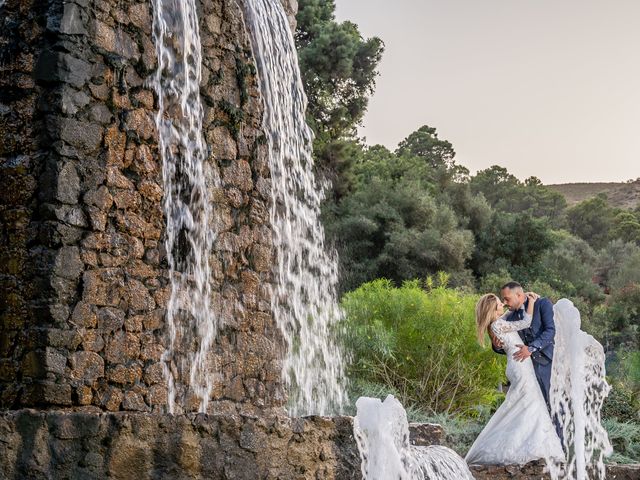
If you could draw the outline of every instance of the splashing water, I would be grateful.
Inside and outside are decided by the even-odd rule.
[[[312,148],[313,134],[305,120],[306,98],[303,89],[294,41],[283,7],[278,0],[245,0],[246,21],[249,27],[264,106],[263,128],[266,134],[272,186],[272,202],[270,214],[276,252],[275,289],[272,293],[272,310],[288,346],[283,368],[283,376],[290,393],[289,413],[293,415],[334,413],[341,410],[346,400],[343,356],[332,339],[336,324],[343,316],[336,299],[338,272],[335,255],[325,252],[324,231],[320,221],[320,205],[324,192],[317,186],[313,171]]]
[[[563,427],[563,445],[568,458],[566,464],[554,463],[549,466],[552,479],[604,479],[606,474],[604,458],[612,453],[612,448],[606,431],[602,425],[600,412],[604,401],[611,389],[605,378],[605,357],[602,345],[591,336],[580,329],[580,313],[568,299],[560,299],[554,307],[554,316],[556,328],[555,347],[550,396],[552,415],[556,415]]]
[[[158,110],[155,120],[159,135],[159,148],[163,164],[164,199],[163,207],[166,218],[166,237],[165,244],[170,272],[171,292],[167,307],[166,318],[169,336],[169,343],[163,357],[168,388],[168,408],[171,413],[185,410],[190,399],[194,394],[201,412],[206,411],[212,386],[207,357],[217,330],[217,320],[212,311],[209,256],[216,236],[211,224],[212,211],[209,187],[218,181],[216,172],[205,164],[206,148],[202,133],[203,109],[200,98],[201,64],[201,47],[197,14],[194,0],[153,0],[153,36],[159,66],[151,82],[158,96]]]
[[[389,394],[383,402],[376,398],[361,397],[356,401],[357,414],[354,420],[354,433],[362,461],[361,466],[363,478],[369,480],[455,480],[474,479],[463,458],[445,446],[411,446],[409,440],[409,429],[406,412],[399,401]]]

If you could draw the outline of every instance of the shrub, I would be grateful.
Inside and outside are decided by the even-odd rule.
[[[407,407],[417,407],[428,413],[451,413],[477,416],[477,405],[493,406],[501,398],[496,386],[504,379],[505,358],[496,354],[489,348],[482,348],[476,343],[474,309],[478,297],[445,287],[448,281],[446,275],[440,275],[436,286],[431,278],[426,280],[424,287],[419,280],[405,282],[399,289],[388,280],[380,278],[344,295],[343,304],[346,314],[346,343],[355,360],[350,369],[351,380],[357,385],[370,384],[383,385]]]
[[[608,462],[615,463],[636,463],[640,462],[640,424],[631,422],[622,422],[615,419],[608,419],[603,422],[606,429],[611,443],[614,449],[613,455],[607,459]]]

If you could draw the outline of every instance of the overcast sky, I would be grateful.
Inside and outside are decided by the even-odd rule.
[[[474,172],[498,163],[522,179],[535,174],[546,184],[586,181],[620,181],[640,177],[640,0],[336,0],[338,20],[350,20],[358,24],[364,37],[378,36],[385,42],[385,50],[376,87],[360,134],[366,137],[368,144],[382,144],[394,149],[398,142],[424,123],[436,127],[440,137],[451,141],[457,153],[456,160]]]

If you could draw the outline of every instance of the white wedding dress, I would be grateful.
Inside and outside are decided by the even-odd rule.
[[[507,322],[503,316],[491,324],[492,330],[503,343],[503,348],[507,357],[506,375],[511,383],[505,399],[475,441],[465,458],[468,464],[490,464],[494,465],[525,464],[536,459],[544,459],[548,462],[560,462],[564,460],[564,453],[535,375],[531,357],[521,362],[514,360],[513,355],[518,349],[515,345],[523,343],[517,331],[529,327],[531,323],[531,317],[527,314],[523,320]]]

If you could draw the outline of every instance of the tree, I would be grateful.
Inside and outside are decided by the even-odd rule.
[[[424,125],[404,139],[398,146],[396,154],[400,155],[409,154],[423,159],[433,170],[442,169],[449,170],[454,164],[455,152],[451,143],[445,140],[439,139],[435,128]]]
[[[301,0],[299,4],[295,37],[303,83],[308,100],[307,114],[309,123],[316,135],[314,146],[316,165],[321,176],[333,182],[334,194],[339,197],[349,188],[342,173],[349,167],[352,158],[357,124],[361,122],[368,104],[368,98],[374,91],[377,68],[383,52],[383,42],[377,37],[363,39],[356,24],[349,22],[338,23],[335,19],[335,4],[333,0]]]
[[[612,286],[612,282],[617,276],[616,283],[619,283],[619,273],[623,270],[627,270],[625,266],[636,258],[640,258],[640,249],[636,244],[625,242],[619,239],[615,239],[608,243],[598,254],[596,262],[596,270],[597,282],[608,291]]]
[[[498,273],[506,270],[515,278],[525,283],[540,277],[543,272],[542,257],[556,242],[546,219],[537,219],[527,214],[507,214],[495,212],[491,224],[477,236],[477,245],[470,264],[473,271],[479,277],[492,273]]]
[[[616,210],[610,207],[605,194],[601,194],[593,198],[584,201],[568,209],[566,213],[567,217],[567,223],[571,232],[588,242],[594,248],[599,249],[605,246],[611,237],[610,233],[613,226],[616,214]]]
[[[524,213],[537,218],[542,218],[546,217],[554,221],[557,226],[562,218],[562,214],[567,205],[566,200],[563,195],[548,188],[536,177],[530,177],[521,182],[505,168],[497,166],[493,166],[477,173],[471,180],[471,188],[476,193],[482,193],[493,208],[502,212],[517,213]]]
[[[604,297],[598,285],[593,282],[596,270],[597,254],[587,242],[564,231],[556,231],[552,233],[554,240],[554,246],[548,250],[542,255],[541,260],[543,271],[541,278],[562,296],[571,298],[575,300],[579,297],[593,303],[602,301]]]
[[[617,214],[613,221],[614,225],[611,231],[611,237],[620,239],[626,242],[633,242],[640,245],[640,224],[639,215],[633,213],[629,211],[625,211]]]
[[[423,278],[427,275],[442,270],[458,274],[456,279],[465,279],[463,273],[473,250],[474,242],[473,233],[460,225],[460,219],[452,207],[437,198],[433,184],[429,180],[431,169],[421,157],[394,154],[384,147],[378,146],[366,150],[360,160],[348,171],[352,179],[353,189],[333,207],[325,225],[330,238],[334,239],[340,255],[342,270],[342,290],[349,290],[355,288],[364,282],[383,277],[399,282],[416,278]]]
[[[482,193],[491,206],[495,206],[504,199],[513,196],[513,192],[517,189],[519,182],[515,176],[509,173],[506,168],[495,165],[487,169],[478,172],[471,180],[470,184],[473,192],[478,193]]]

